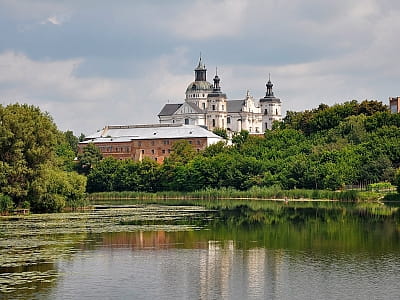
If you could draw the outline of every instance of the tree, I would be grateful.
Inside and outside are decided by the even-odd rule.
[[[229,139],[228,138],[227,130],[222,128],[215,128],[213,131],[213,133],[225,139]]]
[[[168,159],[166,159],[166,163],[180,163],[185,164],[196,156],[197,154],[192,146],[188,141],[184,140],[179,140],[181,141],[177,141],[172,145],[172,149],[171,147],[172,152]]]
[[[239,133],[237,133],[233,135],[232,139],[232,143],[233,143],[238,147],[239,147],[246,141],[249,136],[249,132],[245,130],[243,130]]]
[[[74,152],[76,156],[78,152],[78,144],[80,141],[78,137],[74,136],[72,131],[69,130],[63,133],[67,143],[68,143],[73,152]]]
[[[398,186],[397,187],[397,192],[400,193],[400,170],[399,168],[396,172],[394,179],[394,185]]]
[[[83,148],[82,153],[78,155],[78,171],[83,174],[88,175],[93,167],[101,161],[103,157],[98,147],[93,143],[89,143],[86,147]]]
[[[13,104],[5,107],[0,105],[0,192],[10,196],[17,205],[26,200],[31,183],[38,175],[38,171],[42,165],[53,161],[55,156],[54,150],[58,140],[60,139],[60,133],[50,116],[46,113],[41,112],[39,108],[27,105]]]
[[[43,166],[39,171],[39,176],[32,181],[29,196],[31,200],[31,207],[34,211],[43,212],[60,212],[65,206],[74,207],[82,206],[84,200],[86,184],[86,179],[85,177],[74,172],[65,172],[61,170],[53,168],[52,166]]]

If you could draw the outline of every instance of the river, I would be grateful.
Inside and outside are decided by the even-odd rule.
[[[242,204],[233,208],[216,210],[199,206],[147,204],[134,203],[130,205],[99,206],[91,211],[38,215],[0,217],[0,299],[398,299],[400,294],[400,232],[398,208],[379,205],[356,206],[305,204],[288,205],[272,204],[248,206]]]

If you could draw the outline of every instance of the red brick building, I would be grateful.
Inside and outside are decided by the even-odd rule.
[[[144,157],[148,157],[160,163],[164,162],[164,158],[170,155],[172,146],[176,141],[185,140],[189,142],[195,150],[200,151],[204,149],[209,145],[216,143],[224,139],[202,127],[193,125],[169,124],[159,124],[155,125],[134,125],[108,126],[92,135],[86,137],[85,141],[79,143],[79,152],[89,143],[94,143],[100,150],[104,157],[112,156],[118,159],[130,159],[138,161],[142,160]]]

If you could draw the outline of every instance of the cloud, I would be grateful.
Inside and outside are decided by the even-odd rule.
[[[183,101],[186,85],[192,75],[178,75],[171,73],[172,66],[177,60],[183,50],[178,49],[176,53],[156,59],[148,62],[147,73],[141,78],[134,79],[97,77],[77,77],[74,72],[85,60],[81,58],[59,61],[41,61],[33,60],[23,54],[12,52],[7,52],[0,54],[0,75],[1,103],[5,105],[16,102],[33,104],[50,113],[61,130],[71,129],[77,134],[81,132],[90,133],[109,124],[123,124],[154,123],[158,121],[156,116],[168,99],[179,99],[178,103]]]
[[[111,4],[107,1],[77,1],[23,0],[19,1],[3,0],[0,4],[0,98],[3,103],[26,101],[39,106],[52,114],[60,128],[89,133],[107,124],[124,123],[157,123],[157,114],[166,102],[183,102],[186,86],[193,80],[193,72],[200,51],[209,70],[208,77],[212,81],[213,71],[217,65],[223,89],[231,99],[243,98],[249,88],[256,99],[265,95],[265,84],[271,72],[275,94],[283,100],[284,110],[301,110],[314,107],[321,102],[329,104],[354,99],[376,99],[386,102],[388,97],[399,95],[398,80],[400,73],[398,56],[400,25],[397,21],[400,10],[400,2],[392,0],[321,1],[317,0],[241,0],[150,1],[122,1]],[[20,32],[17,28],[30,28]]]
[[[241,31],[242,23],[244,20],[244,16],[248,2],[243,0],[221,0],[217,1],[213,0],[196,0],[194,4],[180,11],[173,18],[169,18],[167,23],[172,30],[178,35],[182,37],[194,40],[203,40],[209,38],[225,36],[235,36]]]
[[[69,18],[67,15],[59,16],[54,15],[49,17],[45,20],[39,23],[42,24],[47,24],[60,25],[66,22]]]

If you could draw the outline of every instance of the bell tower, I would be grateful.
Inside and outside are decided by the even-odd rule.
[[[275,97],[272,89],[273,85],[271,81],[270,74],[269,75],[269,79],[266,85],[267,89],[265,97],[261,98],[259,102],[262,114],[263,114],[262,121],[263,125],[261,126],[263,131],[272,129],[272,125],[274,121],[282,121],[281,103],[281,99]]]

